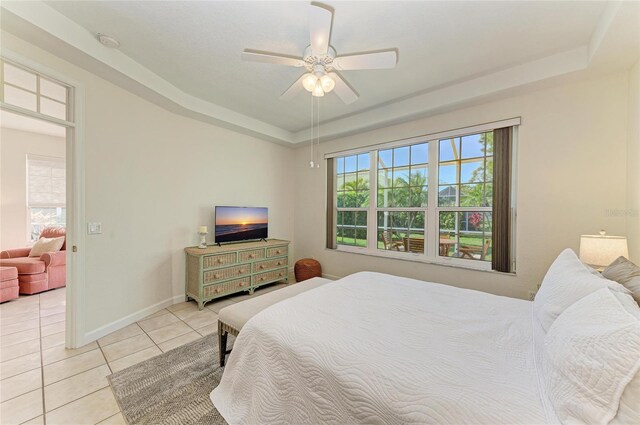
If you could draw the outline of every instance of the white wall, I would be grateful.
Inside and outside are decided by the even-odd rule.
[[[629,72],[628,136],[627,187],[627,191],[628,203],[626,212],[627,220],[627,232],[630,255],[630,259],[640,265],[640,61],[638,61]]]
[[[324,273],[340,277],[361,270],[372,270],[481,290],[493,293],[525,298],[529,290],[535,289],[551,262],[563,248],[568,247],[578,250],[580,234],[593,234],[603,227],[611,234],[624,234],[626,230],[626,217],[607,215],[608,209],[624,209],[626,205],[627,94],[628,78],[626,71],[609,76],[514,97],[324,143],[320,145],[321,154],[520,116],[523,120],[519,130],[517,168],[517,276],[474,271],[334,251],[325,249],[325,170],[310,170],[307,165],[308,147],[300,147],[296,152],[295,242],[297,257],[309,256],[317,258],[322,264]]]
[[[27,199],[27,175],[26,158],[27,154],[33,154],[61,158],[65,158],[65,142],[64,138],[1,127],[0,150],[0,246],[2,250],[27,246],[29,242]]]
[[[86,319],[83,329],[92,336],[98,335],[94,331],[126,316],[158,303],[184,294],[184,247],[198,244],[197,227],[202,224],[213,228],[213,205],[268,206],[270,218],[270,237],[292,240],[293,234],[293,150],[228,130],[173,114],[11,35],[3,32],[2,46],[82,83],[85,88],[85,203],[87,221],[101,221],[103,234],[86,236]]]

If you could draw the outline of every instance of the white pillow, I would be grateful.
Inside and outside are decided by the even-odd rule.
[[[599,289],[614,285],[618,287],[621,286],[598,275],[592,274],[571,249],[564,249],[550,267],[544,278],[541,286],[535,297],[533,307],[535,319],[539,322],[546,333],[555,319],[568,307],[585,296]]]
[[[607,424],[616,415],[623,392],[640,368],[640,321],[623,307],[610,290],[603,288],[581,299],[566,309],[553,324],[545,337],[542,366],[543,384],[558,418],[563,423]]]
[[[36,242],[29,253],[29,257],[40,257],[43,253],[58,252],[61,248],[65,241],[65,236],[53,238],[40,237]]]
[[[619,425],[640,424],[640,371],[638,371],[635,376],[626,387],[621,397],[617,414],[610,423],[610,425]]]

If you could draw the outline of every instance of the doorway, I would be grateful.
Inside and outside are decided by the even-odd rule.
[[[39,330],[38,335],[43,345],[62,344],[71,349],[84,345],[81,315],[81,304],[83,257],[76,253],[84,241],[80,226],[84,219],[82,205],[82,169],[81,140],[77,118],[79,85],[44,67],[10,52],[4,51],[0,63],[0,126],[2,133],[1,157],[2,169],[0,183],[2,195],[2,219],[0,223],[0,249],[4,251],[19,248],[23,249],[1,254],[0,265],[16,267],[20,295],[18,299],[1,303],[0,310],[3,320],[21,309],[20,304],[25,304],[25,318],[31,320],[37,309]],[[53,253],[42,256],[29,256],[42,242],[53,243]],[[12,263],[11,255],[15,258],[14,262],[33,262],[36,266],[19,266]],[[16,256],[27,253],[27,259],[18,260]],[[55,246],[62,236],[64,244],[59,247]]]

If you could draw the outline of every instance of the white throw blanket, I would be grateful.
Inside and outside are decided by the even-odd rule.
[[[370,272],[361,272],[270,306],[247,322],[236,341],[220,384],[210,395],[214,405],[230,424],[344,424],[351,423],[384,424],[538,424],[547,422],[538,392],[533,352],[530,302],[442,285]]]

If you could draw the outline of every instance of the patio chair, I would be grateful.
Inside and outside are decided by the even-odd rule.
[[[461,255],[461,258],[465,258],[477,260],[483,260],[485,259],[491,244],[491,239],[486,239],[484,244],[480,246],[464,245],[459,248],[459,251]]]
[[[403,239],[404,247],[405,251],[409,252],[418,253],[424,253],[424,238],[419,238],[405,237]]]
[[[400,251],[401,246],[404,250],[404,245],[402,241],[393,238],[393,232],[390,230],[383,230],[382,237],[385,250],[393,250]]]

